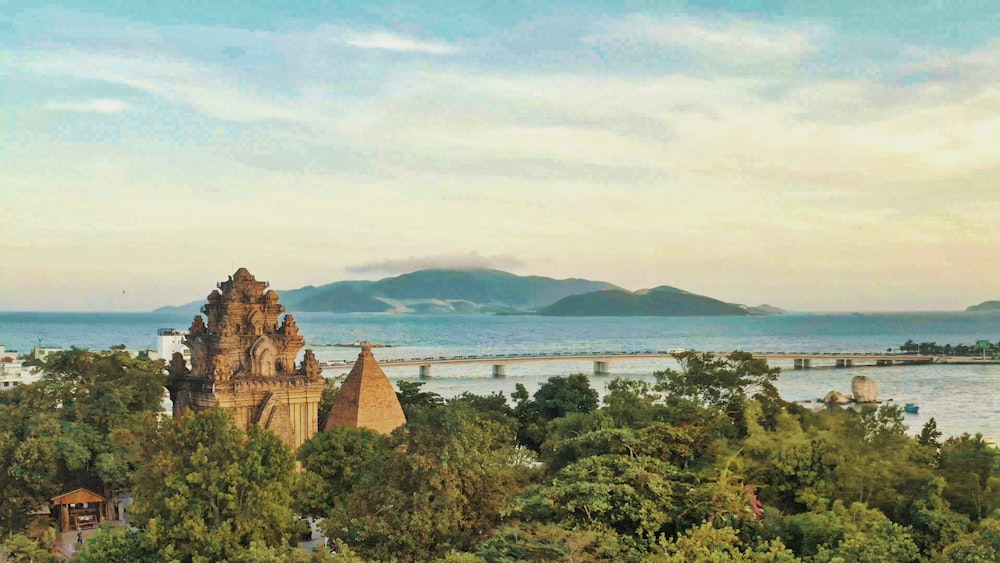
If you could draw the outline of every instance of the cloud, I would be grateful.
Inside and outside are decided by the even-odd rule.
[[[409,52],[420,52],[438,55],[445,55],[454,53],[458,50],[452,45],[447,43],[416,40],[388,32],[373,32],[365,33],[349,32],[345,35],[344,43],[354,47],[369,49]]]
[[[517,258],[509,255],[484,256],[474,251],[467,254],[463,254],[428,256],[414,256],[398,259],[389,259],[346,267],[347,272],[358,274],[382,273],[387,274],[401,274],[426,269],[448,269],[459,270],[482,269],[508,269],[520,267],[523,262]]]
[[[112,114],[118,113],[128,109],[129,105],[123,101],[111,99],[94,99],[81,102],[54,102],[44,105],[48,110],[59,111],[89,113]]]
[[[305,121],[309,118],[291,99],[259,93],[227,68],[207,63],[163,56],[152,57],[139,55],[131,56],[66,49],[22,53],[19,65],[32,72],[45,76],[68,77],[81,80],[94,80],[124,86],[172,101],[189,105],[209,116],[232,122],[293,121]],[[112,100],[96,100],[82,104],[59,104],[48,108],[72,111],[102,111],[106,113],[123,110],[122,103]]]
[[[653,47],[682,49],[698,57],[722,63],[745,63],[755,61],[763,64],[779,60],[795,60],[818,51],[813,38],[822,34],[816,27],[798,29],[789,25],[781,25],[750,20],[722,19],[695,19],[687,16],[655,17],[643,14],[634,14],[609,22],[603,32],[587,37],[583,41],[611,50],[628,50]]]

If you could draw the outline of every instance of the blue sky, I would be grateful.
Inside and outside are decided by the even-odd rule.
[[[58,5],[13,1],[0,17],[0,188],[7,214],[0,226],[1,310],[141,310],[194,299],[241,265],[280,288],[394,274],[420,266],[490,266],[526,274],[601,279],[634,289],[667,284],[730,301],[807,310],[956,309],[999,296],[1000,271],[984,266],[1000,258],[1000,233],[993,225],[1000,208],[1000,4],[965,2],[413,2],[368,4],[299,1],[289,8],[254,2],[65,2]]]

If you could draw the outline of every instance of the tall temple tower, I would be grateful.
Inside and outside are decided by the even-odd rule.
[[[228,411],[236,425],[245,430],[255,423],[274,432],[294,450],[314,435],[318,427],[318,407],[323,387],[321,369],[311,350],[306,350],[302,364],[296,368],[295,359],[305,343],[291,314],[279,319],[284,310],[275,291],[267,291],[269,283],[257,281],[245,268],[241,268],[208,295],[208,303],[201,308],[207,319],[207,326],[201,315],[195,316],[185,341],[191,352],[190,368],[179,353],[175,353],[169,364],[168,388],[173,405],[173,417],[178,418],[189,410],[200,411],[216,408]]]

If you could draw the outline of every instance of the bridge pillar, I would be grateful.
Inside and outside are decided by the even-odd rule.
[[[594,369],[594,375],[607,375],[610,373],[609,368],[609,362],[605,361],[593,361]]]
[[[431,376],[431,365],[429,364],[419,365],[419,377],[422,379],[429,379]]]
[[[492,376],[500,378],[502,377],[506,377],[506,364],[493,364],[492,369]]]

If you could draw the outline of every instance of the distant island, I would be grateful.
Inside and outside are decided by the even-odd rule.
[[[278,290],[281,300],[290,312],[368,313],[477,313],[522,312],[550,305],[567,296],[594,291],[621,288],[606,282],[572,278],[560,280],[538,276],[521,276],[497,270],[485,269],[458,270],[428,269],[373,281],[341,281],[319,286],[308,286],[291,290]],[[161,307],[154,312],[174,312],[197,313],[204,300],[199,300],[177,307]]]
[[[761,315],[782,314],[782,309],[768,305],[753,307],[729,303],[668,286],[632,292],[607,282],[573,278],[560,280],[541,276],[521,276],[497,270],[485,269],[460,270],[428,269],[373,281],[345,281],[278,292],[289,312],[370,313],[464,313],[535,314],[549,316],[673,316]],[[154,311],[197,314],[203,301],[198,300],[178,307],[162,307]]]
[[[538,314],[546,316],[744,316],[754,314],[781,314],[781,309],[766,305],[754,308],[724,302],[713,298],[695,294],[669,286],[661,286],[652,289],[630,292],[620,289],[599,291],[566,297],[549,306],[539,310]]]
[[[966,312],[1000,312],[1000,301],[994,300],[988,300],[990,301],[985,301],[977,305],[967,307]]]

